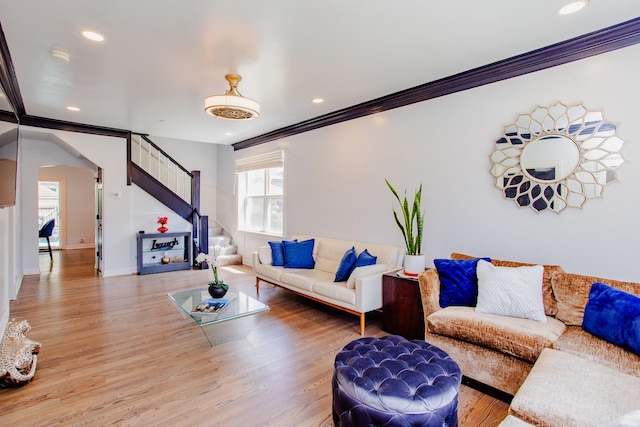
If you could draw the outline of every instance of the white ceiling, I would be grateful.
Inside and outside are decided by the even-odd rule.
[[[565,40],[640,16],[640,0],[592,0],[588,8],[572,16],[556,16],[556,9],[567,0],[405,0],[392,2],[388,0],[256,0],[234,1],[201,0],[0,0],[0,20],[7,40],[27,114],[178,139],[230,144],[317,116]],[[223,75],[231,72],[241,73],[240,93],[261,103],[262,117],[251,121],[234,122],[207,116],[202,108],[205,96],[223,93],[228,87]],[[54,60],[48,54],[52,47],[62,48],[71,56],[68,65]],[[95,30],[106,36],[103,43],[90,42],[79,34],[85,29]],[[324,104],[311,104],[313,97],[325,98]],[[66,110],[68,104],[80,107],[79,113]]]

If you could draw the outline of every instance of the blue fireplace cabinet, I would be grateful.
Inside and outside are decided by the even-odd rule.
[[[191,268],[191,247],[192,245],[190,232],[170,232],[166,233],[138,233],[137,238],[137,251],[138,275],[180,270],[186,270]]]

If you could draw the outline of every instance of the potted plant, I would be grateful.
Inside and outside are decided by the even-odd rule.
[[[204,266],[205,263],[211,266],[213,272],[214,280],[209,282],[208,283],[208,293],[214,298],[221,298],[225,295],[229,288],[229,287],[223,280],[219,279],[217,271],[218,263],[217,259],[221,248],[217,246],[213,248],[213,254],[200,253],[194,260]]]
[[[385,179],[386,183],[400,205],[402,213],[402,222],[394,208],[392,208],[394,218],[403,235],[406,246],[406,252],[404,266],[404,274],[411,276],[416,276],[425,269],[425,256],[421,253],[424,219],[424,213],[421,209],[421,205],[422,183],[419,187],[414,196],[413,202],[410,204],[405,193],[404,199],[402,201],[397,192],[390,182]]]

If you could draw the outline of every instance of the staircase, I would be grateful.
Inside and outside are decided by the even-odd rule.
[[[224,234],[224,230],[220,225],[216,224],[217,225],[210,226],[208,234],[209,247],[218,246],[221,248],[218,258],[218,266],[234,265],[238,265],[242,264],[242,255],[237,253],[237,247],[229,236]]]
[[[217,259],[218,263],[218,266],[237,265],[242,264],[242,255],[237,253],[237,246],[231,242],[231,239],[227,236],[223,235],[219,235],[211,236],[210,234],[209,240],[210,246],[215,246],[217,245],[221,247],[220,254]]]
[[[187,170],[144,135],[132,133],[128,139],[128,185],[134,183],[193,225],[192,235],[194,244],[193,252],[195,257],[200,253],[210,253],[209,248],[218,245],[222,247],[221,255],[218,259],[219,265],[242,264],[242,256],[237,253],[237,248],[219,224],[209,224],[208,216],[200,214],[200,172]]]

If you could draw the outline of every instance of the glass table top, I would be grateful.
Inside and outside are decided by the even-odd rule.
[[[168,296],[181,311],[188,316],[195,322],[201,326],[212,324],[268,311],[269,307],[261,302],[241,292],[235,292],[229,291],[223,298],[217,299],[212,299],[206,288],[188,290],[169,293]],[[195,307],[205,302],[220,302],[226,300],[227,304],[220,310],[216,312],[203,312],[193,311]]]

